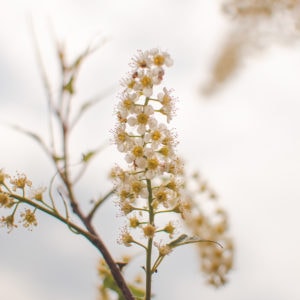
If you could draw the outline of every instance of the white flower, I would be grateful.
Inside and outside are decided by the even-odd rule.
[[[143,87],[142,93],[147,97],[151,97],[153,93],[153,91],[152,87],[145,87],[144,89]]]
[[[132,127],[136,126],[137,122],[136,117],[132,116],[127,119],[127,124]]]
[[[165,88],[163,88],[163,93],[159,93],[157,96],[158,99],[162,105],[162,108],[160,109],[161,113],[167,116],[167,122],[169,122],[172,118],[175,112],[174,107],[174,100],[172,96],[171,95],[171,91],[169,91]]]
[[[145,68],[150,66],[152,62],[151,61],[149,56],[149,52],[147,51],[138,51],[138,54],[133,58],[132,63],[131,65],[135,68]]]

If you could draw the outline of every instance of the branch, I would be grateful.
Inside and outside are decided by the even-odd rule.
[[[14,198],[23,203],[25,203],[57,219],[65,224],[70,228],[71,228],[85,237],[89,240],[96,238],[92,235],[92,234],[78,226],[78,225],[70,221],[69,219],[65,218],[58,213],[57,210],[51,209],[43,206],[25,197],[23,197],[17,194],[9,193],[10,197]]]
[[[50,145],[52,150],[54,151],[54,135],[51,114],[53,112],[55,113],[57,117],[59,117],[59,113],[55,105],[55,103],[53,98],[51,86],[43,62],[36,36],[33,25],[32,18],[30,18],[29,21],[29,25],[33,42],[34,49],[36,56],[38,66],[43,85],[46,93],[46,97],[48,105],[49,117],[48,121],[49,125],[50,137]]]
[[[17,125],[13,124],[5,124],[8,126],[13,129],[22,133],[28,136],[37,142],[49,157],[54,158],[54,157],[50,150],[47,146],[46,144],[41,137],[37,134],[29,130],[23,128]]]

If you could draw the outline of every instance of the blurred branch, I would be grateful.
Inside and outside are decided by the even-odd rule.
[[[15,130],[26,135],[36,141],[41,147],[49,157],[53,159],[55,156],[47,146],[40,136],[37,134],[29,130],[23,128],[17,125],[11,124],[6,124],[6,125]]]
[[[52,111],[59,119],[60,115],[59,112],[56,107],[55,104],[49,79],[46,70],[44,66],[37,39],[33,24],[32,18],[30,16],[29,21],[29,27],[31,34],[33,44],[36,58],[37,60],[38,67],[42,81],[46,94],[47,103],[48,111],[48,119],[50,138],[50,147],[52,151],[55,151],[55,142],[53,129],[52,116]]]

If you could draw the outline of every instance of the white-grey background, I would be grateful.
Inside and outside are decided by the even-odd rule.
[[[146,49],[158,46],[169,51],[176,63],[166,74],[166,85],[174,90],[179,99],[177,115],[173,125],[177,130],[180,142],[179,149],[189,166],[200,170],[217,192],[223,207],[228,211],[236,248],[235,264],[228,285],[218,290],[206,286],[200,273],[196,253],[193,248],[185,247],[168,257],[154,280],[156,299],[286,300],[298,300],[300,296],[299,278],[300,260],[299,210],[300,190],[299,87],[300,61],[299,48],[295,45],[287,47],[273,45],[260,54],[245,61],[245,66],[223,89],[208,100],[199,93],[199,88],[208,77],[212,61],[229,27],[228,22],[220,10],[220,1],[99,0],[0,1],[0,123],[14,123],[45,135],[47,125],[44,93],[38,72],[28,23],[31,17],[37,33],[46,67],[54,84],[58,80],[52,34],[65,41],[68,53],[73,57],[81,51],[94,36],[106,36],[108,41],[86,64],[82,71],[78,93],[79,97],[90,96],[107,89],[113,90],[83,121],[73,141],[73,149],[79,153],[108,139],[114,123],[113,110],[115,106],[119,80],[128,69],[128,62],[137,49]],[[39,214],[39,226],[31,233],[21,228],[9,234],[2,228],[0,235],[0,298],[4,300],[72,300],[95,299],[97,280],[96,274],[97,252],[85,240],[70,233],[66,227],[47,217]],[[13,174],[17,171],[24,172],[33,180],[35,186],[46,185],[53,171],[45,156],[33,141],[1,125],[0,130],[1,147],[0,167]],[[107,171],[120,156],[110,147],[100,155],[85,181],[81,183],[80,193],[87,198],[110,189],[106,181]],[[114,204],[107,203],[104,210],[97,215],[100,231],[116,256],[122,254],[122,248],[114,246],[118,233]]]

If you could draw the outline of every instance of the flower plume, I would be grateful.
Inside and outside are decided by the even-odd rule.
[[[181,204],[182,200],[180,191],[181,187],[182,163],[175,151],[176,141],[175,135],[167,126],[174,114],[174,98],[169,90],[165,87],[156,93],[155,87],[161,84],[165,73],[165,67],[171,66],[173,62],[169,54],[157,49],[153,49],[145,52],[140,51],[133,59],[131,63],[131,72],[121,82],[123,89],[117,109],[118,122],[114,132],[114,141],[119,151],[124,154],[128,168],[124,170],[118,166],[113,169],[112,174],[118,196],[118,203],[122,213],[128,217],[128,225],[131,229],[135,228],[140,229],[145,239],[153,239],[158,232],[164,232],[171,236],[169,231],[170,223],[165,223],[161,229],[156,225],[155,216],[164,211],[182,213],[185,206]],[[128,240],[128,228],[123,231],[121,242],[128,246],[135,241],[130,234],[130,244]]]

